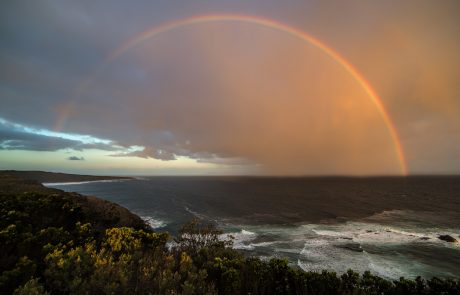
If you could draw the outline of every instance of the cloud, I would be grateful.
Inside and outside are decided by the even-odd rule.
[[[262,167],[266,173],[295,174],[324,173],[398,173],[400,168],[393,143],[379,112],[372,101],[346,72],[321,51],[282,33],[246,24],[210,24],[191,28],[156,38],[137,49],[136,54],[128,53],[122,60],[116,61],[88,87],[76,106],[79,121],[91,121],[95,116],[105,121],[94,126],[94,133],[107,133],[106,137],[115,138],[124,144],[145,146],[143,150],[113,154],[117,156],[132,156],[171,160],[179,155],[218,165],[236,164],[249,163]],[[110,97],[110,101],[94,102],[93,95]],[[259,54],[266,47],[274,50]],[[209,36],[213,36],[214,43],[209,43]],[[278,55],[287,56],[282,61]]]
[[[114,61],[90,83],[72,103],[72,112],[65,112],[66,108],[60,108],[59,119],[76,130],[65,131],[74,134],[92,134],[87,140],[79,136],[67,138],[81,142],[68,146],[76,150],[82,150],[89,144],[97,144],[101,150],[113,149],[114,145],[127,148],[115,149],[111,156],[151,158],[168,161],[181,157],[196,159],[200,163],[240,166],[247,163],[261,167],[263,173],[278,174],[335,174],[398,173],[400,168],[392,140],[377,108],[350,75],[318,49],[283,33],[247,24],[211,24],[190,28],[160,37],[141,46],[137,51],[128,53],[122,59]],[[141,146],[141,149],[130,150],[129,146]],[[48,133],[49,137],[63,134]],[[213,42],[209,43],[209,36],[213,36]],[[101,138],[112,139],[107,141],[97,140]],[[279,55],[287,57],[280,61]]]
[[[314,47],[276,30],[236,22],[200,24],[178,29],[142,43],[110,64],[86,85],[82,86],[110,52],[134,35],[162,22],[212,11],[228,11],[229,6],[218,1],[208,8],[192,1],[186,5],[169,2],[144,1],[135,6],[118,0],[109,6],[92,2],[47,2],[25,6],[12,1],[0,13],[0,97],[1,101],[0,116],[30,129],[0,123],[0,149],[44,151],[97,149],[110,152],[112,157],[136,157],[169,161],[184,157],[218,165],[242,165],[262,167],[264,173],[284,174],[399,173],[399,164],[395,156],[394,146],[379,112],[357,83],[336,63]],[[357,1],[341,2],[302,1],[289,7],[281,4],[262,5],[256,1],[232,4],[231,12],[258,15],[287,23],[306,31],[334,48],[361,72],[380,95],[402,138],[402,143],[414,172],[442,171],[460,172],[460,143],[457,139],[460,129],[460,88],[458,83],[460,39],[456,38],[460,19],[455,17],[459,1],[442,4],[407,1],[396,4]],[[128,24],[115,22],[122,16],[132,19]],[[90,134],[87,138],[72,135]]]
[[[84,157],[71,156],[67,158],[67,160],[76,161],[81,161],[85,160]]]
[[[200,163],[209,163],[218,165],[235,166],[257,166],[256,163],[251,162],[246,159],[233,157],[235,158],[226,158],[214,156],[215,157],[211,157],[205,158],[207,157],[201,158],[197,158],[197,162]]]
[[[98,138],[87,135],[71,134],[56,132],[45,129],[39,129],[13,122],[0,118],[0,150],[18,150],[41,151],[56,151],[66,149],[70,149],[80,151],[87,149],[96,149],[110,151],[125,151],[124,147],[118,145],[112,141]]]
[[[115,157],[138,157],[147,159],[150,158],[156,159],[164,161],[169,161],[176,160],[176,157],[174,153],[168,152],[164,150],[158,150],[151,147],[145,147],[140,150],[138,150],[123,152],[110,155],[110,156]]]
[[[3,129],[0,124],[0,150],[21,150],[44,151],[55,151],[63,149],[77,147],[82,143],[77,141],[57,137],[47,136],[22,132],[18,130],[7,130]]]

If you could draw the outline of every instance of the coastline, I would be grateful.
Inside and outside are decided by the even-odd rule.
[[[58,186],[75,185],[92,183],[115,182],[121,182],[125,181],[134,180],[131,178],[127,178],[125,179],[113,179],[93,180],[84,181],[66,182],[42,182],[41,184],[46,187],[53,186]]]
[[[39,182],[43,184],[48,184],[75,183],[83,183],[95,181],[109,181],[130,180],[134,179],[133,177],[115,176],[100,176],[88,175],[72,174],[51,172],[39,171],[30,171],[8,170],[0,170],[0,173],[9,175],[21,178],[27,180],[31,180]]]
[[[83,182],[85,183],[89,182],[124,181],[130,180],[133,178],[95,176],[79,175],[34,171],[0,171],[0,193],[6,196],[11,195],[45,194],[54,196],[59,199],[69,199],[76,203],[80,208],[85,219],[93,221],[96,228],[102,230],[112,227],[131,227],[138,229],[151,230],[150,225],[142,218],[121,205],[92,195],[85,195],[74,192],[68,192],[59,189],[46,186],[40,181],[47,178],[55,183],[60,183],[64,184],[66,182],[58,182],[63,180],[94,179]]]
[[[404,194],[414,197],[423,191],[430,196],[439,191],[439,199],[449,201],[452,181],[443,179],[427,179],[422,182],[417,179],[333,179],[275,179],[277,187],[290,189],[274,193],[274,189],[267,192],[264,187],[273,187],[271,178],[260,180],[213,178],[208,179],[152,177],[145,181],[116,182],[56,187],[60,189],[98,196],[122,205],[149,222],[155,230],[166,231],[176,236],[181,226],[193,218],[211,220],[225,233],[235,236],[234,247],[248,256],[265,257],[286,257],[291,265],[301,263],[306,271],[329,269],[343,274],[349,267],[361,273],[368,270],[374,274],[390,279],[397,279],[402,276],[414,279],[418,275],[427,278],[437,275],[444,277],[460,277],[454,265],[458,257],[459,245],[440,240],[438,236],[449,235],[457,239],[458,232],[453,221],[460,217],[456,212],[446,211],[445,206],[434,212],[428,210],[429,198],[419,198],[419,204],[407,204],[408,197],[399,197]],[[366,208],[350,210],[350,204],[360,204]],[[306,194],[296,202],[295,198],[302,195],[304,191],[313,192],[313,198]],[[315,198],[316,194],[328,197],[323,203]],[[298,188],[293,198],[288,198],[293,186]],[[329,183],[338,184],[340,189],[331,191]],[[329,211],[333,203],[338,203],[334,211]],[[247,191],[252,198],[246,200]],[[450,261],[442,266],[448,256]],[[444,184],[440,190],[436,184]],[[327,193],[337,195],[331,198]],[[387,255],[396,252],[401,255]],[[406,261],[414,261],[410,266]],[[254,203],[262,204],[255,208]],[[282,193],[288,196],[281,198]]]
[[[208,224],[196,221],[186,224],[185,230],[174,239],[175,244],[169,243],[171,236],[166,232],[156,232],[143,221],[140,216],[115,203],[95,197],[44,186],[35,180],[25,179],[0,171],[0,193],[2,205],[2,237],[7,243],[2,243],[0,290],[5,290],[4,294],[12,294],[14,290],[28,290],[32,288],[59,293],[89,293],[103,285],[111,285],[119,294],[134,293],[141,279],[142,286],[157,286],[156,278],[166,273],[175,274],[166,278],[168,285],[175,289],[171,293],[180,294],[191,274],[196,278],[203,278],[196,285],[209,287],[213,294],[246,294],[248,290],[260,290],[252,294],[272,294],[260,288],[284,290],[282,294],[306,294],[310,290],[325,290],[326,294],[348,294],[378,289],[381,294],[456,294],[460,287],[458,280],[449,276],[440,278],[436,276],[397,279],[367,270],[351,268],[339,272],[330,270],[326,267],[312,268],[301,261],[294,265],[281,256],[268,257],[244,256],[244,246],[269,246],[273,241],[259,240],[257,228],[244,228],[238,234],[249,243],[240,247],[231,247],[219,238],[223,231]],[[361,248],[350,245],[350,235],[345,235],[346,248],[356,254],[361,252]],[[328,228],[312,228],[319,234],[337,236]],[[366,236],[375,236],[375,229],[371,232],[359,225],[361,233]],[[310,244],[303,244],[303,251],[311,250]],[[83,275],[73,270],[87,269]],[[112,261],[108,270],[106,264],[100,261]],[[228,278],[228,270],[237,275]],[[152,261],[160,267],[151,268]],[[336,250],[327,255],[339,255]],[[157,294],[165,294],[161,289]],[[144,273],[147,266],[150,272]],[[205,294],[201,291],[193,294]]]

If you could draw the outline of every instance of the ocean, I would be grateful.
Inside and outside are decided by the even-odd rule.
[[[368,270],[375,274],[390,279],[421,277],[430,278],[434,276],[460,278],[460,243],[451,243],[437,239],[441,235],[449,235],[460,241],[460,177],[440,176],[436,177],[420,176],[416,177],[386,177],[364,178],[330,177],[293,178],[273,177],[144,177],[131,180],[84,182],[80,183],[46,184],[47,186],[102,198],[120,204],[143,218],[157,231],[168,231],[174,235],[185,222],[197,217],[215,223],[223,230],[234,237],[234,247],[249,256],[257,256],[263,259],[274,257],[286,257],[291,265],[309,271],[331,270],[342,273],[349,269],[361,272]]]

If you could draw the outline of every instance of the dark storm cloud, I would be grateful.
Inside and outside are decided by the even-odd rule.
[[[7,123],[0,121],[0,149],[5,150],[21,150],[44,151],[55,151],[67,148],[78,146],[81,142],[73,140],[65,139],[57,137],[49,136],[45,136],[26,132]]]
[[[0,150],[18,150],[41,151],[55,151],[68,148],[73,148],[79,145],[81,142],[61,138],[57,137],[52,137],[33,134],[29,134],[20,132],[4,132],[0,130]]]
[[[151,158],[160,160],[165,161],[169,161],[176,160],[176,158],[175,154],[164,150],[159,149],[155,149],[148,147],[138,151],[126,152],[118,153],[110,155],[110,156],[115,157],[138,157],[146,159]]]
[[[117,151],[124,150],[126,147],[114,144],[98,143],[87,143],[79,142],[79,144],[72,147],[71,148],[78,151],[84,151],[82,150],[92,149],[108,151]]]
[[[6,121],[0,118],[0,150],[17,150],[40,151],[56,151],[66,149],[71,149],[81,151],[88,149],[96,149],[110,151],[119,151],[125,148],[110,142],[87,142],[90,141],[98,141],[97,139],[89,138],[86,136],[73,136],[78,139],[62,138],[58,133],[53,133],[49,131],[30,128],[19,124]],[[62,136],[66,136],[64,133]]]
[[[85,160],[84,157],[71,156],[67,158],[67,160],[74,161],[83,161]]]

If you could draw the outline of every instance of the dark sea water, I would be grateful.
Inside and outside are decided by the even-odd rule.
[[[438,239],[439,235],[448,234],[460,241],[460,177],[357,178],[267,178],[245,177],[153,177],[124,181],[90,182],[74,184],[46,184],[59,189],[97,196],[122,205],[146,220],[157,230],[176,233],[182,224],[196,217],[215,222],[225,231],[235,236],[234,247],[248,254],[263,258],[276,257],[287,257],[291,263],[304,269],[318,271],[326,269],[341,273],[350,268],[360,272],[367,270],[384,277],[391,278],[422,276],[428,278],[435,276],[460,278],[460,243],[449,243]]]

